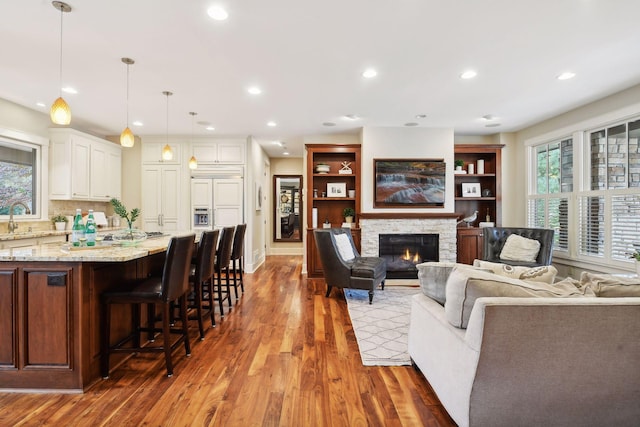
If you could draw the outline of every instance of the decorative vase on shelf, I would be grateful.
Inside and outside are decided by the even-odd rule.
[[[55,222],[54,224],[56,232],[57,231],[64,231],[66,227],[67,222]]]
[[[113,233],[113,240],[119,243],[123,246],[134,246],[143,241],[147,239],[147,235],[144,231],[133,228],[126,228],[117,231]]]

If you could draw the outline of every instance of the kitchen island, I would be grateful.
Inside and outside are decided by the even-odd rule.
[[[101,246],[97,249],[74,250],[67,244],[54,243],[18,248],[0,250],[0,343],[0,389],[83,391],[100,377],[100,294],[128,280],[146,277],[153,273],[161,273],[170,236],[145,240],[134,247]],[[114,307],[111,335],[114,343],[131,332],[131,316],[129,308]],[[118,355],[111,361],[114,366],[123,359],[123,355]]]

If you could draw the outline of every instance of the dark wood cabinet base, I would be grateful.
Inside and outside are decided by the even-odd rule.
[[[49,390],[70,390],[83,391],[93,382],[100,378],[100,293],[132,279],[145,277],[163,264],[164,252],[147,257],[120,263],[44,262],[1,262],[0,267],[0,334],[3,338],[3,343],[0,347],[0,389]],[[131,326],[130,312],[125,309],[114,318],[112,333],[114,342],[129,334]],[[113,360],[112,365],[116,365],[120,360]]]

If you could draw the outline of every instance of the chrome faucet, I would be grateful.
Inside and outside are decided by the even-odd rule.
[[[18,224],[14,222],[13,218],[15,206],[20,205],[24,207],[25,209],[25,214],[29,215],[31,212],[28,206],[23,203],[24,202],[17,201],[11,204],[9,209],[10,215],[8,226],[8,232],[10,233],[14,233],[15,229],[19,228],[18,227]]]

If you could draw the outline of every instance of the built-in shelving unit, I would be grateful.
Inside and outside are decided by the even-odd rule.
[[[497,226],[501,225],[502,218],[501,209],[501,152],[504,145],[494,144],[455,144],[454,149],[454,159],[464,161],[463,170],[468,173],[454,174],[455,188],[455,211],[462,217],[468,217],[478,210],[478,218],[468,228],[465,223],[458,225],[457,240],[457,262],[471,264],[475,258],[482,258],[482,229],[478,227],[480,222],[486,222],[487,218]],[[463,184],[476,184],[470,187],[479,187],[479,191],[476,196],[469,197],[469,193],[463,194]],[[480,159],[484,164],[483,173],[479,173],[478,163]],[[469,173],[469,165],[473,165],[473,173]]]
[[[340,227],[345,220],[343,214],[344,208],[352,208],[355,212],[354,224],[351,230],[354,241],[359,250],[360,244],[360,230],[356,227],[360,212],[360,176],[361,172],[360,163],[360,145],[307,144],[307,206],[307,268],[309,277],[322,277],[322,270],[313,235],[313,229],[317,227],[322,228],[326,222],[331,227]],[[352,173],[340,173],[344,163],[348,163]],[[328,166],[328,172],[321,172],[317,169],[319,164]],[[332,193],[331,188],[337,188],[345,192]],[[313,224],[314,208],[316,213],[317,224]],[[348,196],[351,189],[353,196]]]

